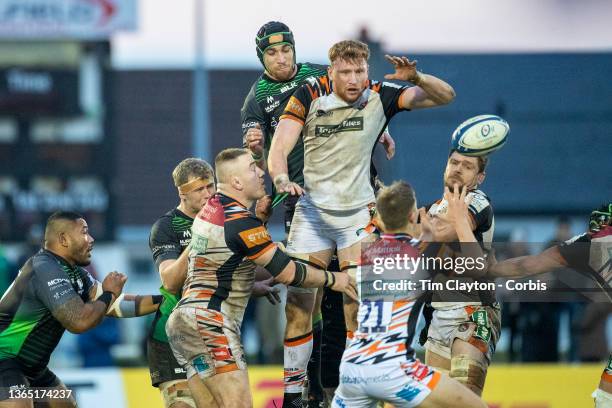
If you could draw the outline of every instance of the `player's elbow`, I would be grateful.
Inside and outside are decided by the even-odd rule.
[[[79,320],[77,321],[63,324],[66,330],[67,330],[71,333],[76,334],[80,334],[85,332],[93,327],[94,326],[89,324],[83,320]]]
[[[445,91],[442,93],[439,99],[440,105],[445,105],[449,104],[455,99],[456,95],[456,94],[453,87],[447,84]]]

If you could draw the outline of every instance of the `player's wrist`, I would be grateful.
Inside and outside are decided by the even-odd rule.
[[[283,173],[276,176],[273,181],[274,185],[278,188],[278,187],[283,186],[289,183],[290,181],[287,173]]]
[[[415,74],[411,79],[407,80],[416,86],[417,86],[421,85],[423,81],[423,75],[421,72],[417,71],[416,72]]]

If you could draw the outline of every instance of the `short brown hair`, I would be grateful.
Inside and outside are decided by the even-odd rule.
[[[368,45],[360,41],[354,40],[344,40],[333,45],[330,49],[328,54],[330,62],[332,63],[338,59],[354,62],[362,59],[369,60],[370,53]]]
[[[376,204],[376,209],[379,216],[384,224],[385,229],[392,230],[397,230],[405,226],[409,216],[416,204],[416,198],[414,190],[409,184],[404,181],[396,181],[389,186],[383,187],[378,193]]]
[[[227,148],[218,153],[215,159],[215,167],[217,174],[217,181],[220,183],[225,182],[226,174],[224,174],[229,172],[229,168],[223,167],[225,163],[232,161],[244,155],[249,154],[249,150],[242,148]]]
[[[478,161],[478,167],[479,167],[478,171],[479,173],[483,173],[486,169],[487,166],[489,162],[489,157],[485,155],[483,156],[479,156],[477,157]]]
[[[188,182],[191,177],[196,177],[206,179],[213,179],[213,170],[210,164],[203,160],[198,158],[188,158],[181,161],[175,168],[172,173],[172,176],[175,186],[178,187]]]

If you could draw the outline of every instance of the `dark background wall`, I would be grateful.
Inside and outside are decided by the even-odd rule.
[[[397,142],[397,155],[390,163],[377,154],[377,164],[385,181],[402,178],[412,182],[422,203],[438,199],[451,133],[460,122],[472,116],[485,113],[500,114],[510,123],[511,132],[507,146],[492,156],[484,188],[492,198],[497,214],[540,214],[583,213],[612,197],[612,82],[609,78],[612,67],[612,54],[509,54],[505,55],[417,55],[420,70],[440,77],[452,84],[458,94],[454,103],[445,107],[399,114],[391,123],[390,129]],[[115,71],[112,92],[114,102],[109,106],[117,152],[117,177],[114,191],[117,197],[118,225],[147,225],[178,201],[170,176],[171,169],[183,158],[190,156],[191,130],[191,73],[187,71]],[[241,144],[239,112],[249,88],[260,72],[256,70],[213,70],[209,72],[212,146],[213,155],[224,148]],[[371,59],[371,78],[378,79],[391,68],[376,52]]]

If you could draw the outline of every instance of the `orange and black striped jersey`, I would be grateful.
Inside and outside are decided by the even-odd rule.
[[[380,364],[393,360],[411,358],[414,352],[411,346],[416,328],[423,292],[418,285],[402,287],[401,289],[385,290],[381,282],[400,284],[409,280],[415,283],[429,276],[427,271],[418,268],[412,272],[392,267],[386,267],[384,271],[377,270],[377,266],[389,265],[386,261],[399,257],[403,259],[417,259],[428,245],[407,235],[399,234],[382,234],[380,238],[363,250],[357,274],[360,302],[358,313],[358,328],[343,356],[343,361],[358,364]]]
[[[377,141],[392,117],[401,110],[400,97],[406,87],[384,82],[370,81],[358,99],[352,103],[346,102],[333,92],[333,84],[326,75],[318,78],[309,78],[290,98],[281,119],[291,119],[303,125],[302,136],[304,147],[304,186],[309,198],[317,207],[332,210],[351,210],[364,207],[374,201],[374,190],[370,181],[371,167],[371,158]]]
[[[210,199],[194,219],[187,277],[185,282],[183,296],[177,307],[186,305],[202,307],[221,312],[226,316],[241,322],[254,284],[255,259],[275,247],[265,226],[241,203],[221,193],[217,193]]]

